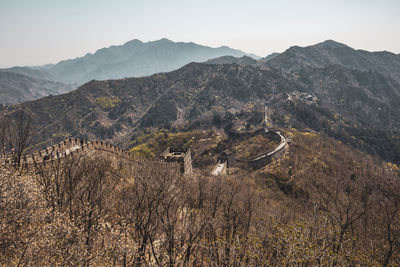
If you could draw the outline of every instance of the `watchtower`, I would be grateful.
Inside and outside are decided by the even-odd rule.
[[[165,149],[165,150],[161,155],[161,159],[167,162],[176,162],[180,164],[180,169],[181,173],[191,175],[192,173],[192,167],[191,150],[190,149],[174,148],[169,147]]]

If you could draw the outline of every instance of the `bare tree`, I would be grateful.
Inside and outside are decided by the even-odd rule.
[[[121,219],[122,227],[126,232],[130,239],[134,240],[134,248],[132,251],[133,254],[124,256],[124,264],[129,263],[136,266],[140,266],[144,264],[149,264],[154,260],[156,264],[161,264],[160,261],[164,259],[158,253],[158,248],[156,244],[160,243],[159,236],[159,225],[160,221],[158,217],[159,207],[166,199],[173,189],[173,184],[175,173],[165,168],[161,168],[159,164],[143,163],[135,166],[132,170],[132,175],[135,181],[119,191],[120,193],[118,207],[118,215]]]
[[[41,189],[49,207],[52,211],[53,215],[61,213],[68,217],[75,225],[76,229],[79,229],[83,247],[81,260],[76,264],[81,265],[88,265],[100,255],[104,253],[104,249],[103,245],[107,231],[105,221],[114,206],[113,195],[113,191],[120,181],[120,177],[115,176],[111,162],[105,158],[100,156],[88,157],[84,155],[77,155],[61,160],[51,161],[45,165],[39,165],[36,171],[39,174],[35,177]]]
[[[13,162],[19,167],[21,163],[21,157],[25,149],[29,143],[32,133],[31,116],[27,114],[22,110],[18,110],[15,114],[12,114],[12,117],[8,116],[1,118],[0,123],[0,142],[1,148],[8,152],[11,152],[12,156]]]
[[[394,266],[400,264],[400,194],[400,182],[397,176],[392,181],[386,180],[382,180],[376,186],[373,196],[373,208],[371,211],[371,215],[368,222],[368,233],[367,237],[370,243],[374,244],[373,248],[375,251],[379,251],[378,261],[385,266]]]
[[[329,214],[329,218],[331,222],[331,227],[339,227],[339,230],[336,235],[332,236],[330,243],[335,254],[339,253],[345,243],[348,244],[351,236],[358,236],[359,232],[362,228],[358,225],[366,215],[370,204],[370,193],[367,186],[361,181],[356,181],[351,178],[336,178],[334,179],[326,178],[319,182],[313,182],[313,187],[318,195],[314,205],[323,212]]]

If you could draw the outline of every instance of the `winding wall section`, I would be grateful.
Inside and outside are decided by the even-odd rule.
[[[286,137],[284,136],[283,132],[274,130],[267,130],[266,129],[265,134],[271,134],[276,136],[280,139],[278,146],[276,147],[272,150],[264,153],[255,157],[251,158],[247,160],[248,165],[256,169],[260,168],[268,164],[273,160],[271,159],[277,158],[283,155],[284,153],[288,148],[288,141]]]
[[[254,169],[257,169],[265,166],[272,162],[273,159],[282,156],[288,148],[288,140],[282,131],[278,130],[266,129],[260,129],[253,131],[244,132],[232,131],[228,133],[231,138],[249,138],[261,134],[271,139],[275,140],[279,142],[277,146],[272,150],[261,154],[256,156],[249,159],[234,159],[238,162],[241,162]],[[213,170],[211,175],[218,175],[226,173],[227,165],[227,161],[218,161],[217,165]]]

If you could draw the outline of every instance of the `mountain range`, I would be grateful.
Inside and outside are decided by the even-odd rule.
[[[255,66],[279,69],[287,73],[295,72],[306,67],[318,68],[322,68],[333,65],[338,65],[352,69],[377,72],[390,78],[400,82],[400,55],[385,51],[377,52],[371,52],[363,50],[356,50],[344,44],[331,40],[327,40],[318,44],[305,47],[294,46],[289,48],[281,54],[274,53],[258,60],[245,56],[239,57],[226,56],[208,60],[207,63],[214,64],[231,64],[235,63],[241,65],[253,65]]]
[[[294,128],[309,131],[321,132],[385,160],[400,163],[400,108],[399,55],[387,52],[370,52],[353,49],[345,45],[330,40],[308,47],[292,47],[280,54],[276,54],[271,57],[257,60],[246,57],[223,57],[203,63],[192,63],[172,72],[155,74],[147,77],[100,81],[92,81],[67,94],[52,96],[10,107],[3,111],[10,114],[22,108],[31,114],[36,131],[34,143],[44,142],[51,143],[70,136],[91,139],[103,139],[123,146],[127,148],[139,133],[149,128],[169,128],[176,131],[184,131],[190,129],[207,129],[211,127],[220,127],[228,129],[234,121],[243,118],[244,114],[252,114],[257,106],[267,106],[271,123],[277,127]]]
[[[171,71],[179,68],[191,62],[200,62],[217,57],[229,55],[232,56],[241,56],[246,55],[244,52],[224,46],[213,48],[192,43],[174,42],[165,38],[160,40],[145,43],[139,40],[132,40],[122,45],[99,49],[93,54],[89,53],[82,57],[62,61],[56,64],[48,64],[43,66],[29,67],[16,67],[0,70],[2,74],[3,79],[0,84],[0,89],[3,95],[0,102],[4,104],[14,104],[20,102],[36,99],[49,94],[59,94],[77,87],[82,84],[91,80],[121,79],[119,78],[145,76],[161,72]],[[15,90],[19,87],[28,88],[31,93],[27,94],[18,94]],[[48,83],[55,82],[52,91],[45,87],[37,87],[38,84]],[[24,75],[19,81],[14,81],[15,74]],[[9,79],[5,76],[11,76]]]

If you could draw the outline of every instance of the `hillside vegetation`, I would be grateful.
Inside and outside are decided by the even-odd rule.
[[[348,69],[340,66],[331,66],[324,68],[304,68],[297,74],[283,75],[279,70],[265,70],[251,66],[240,66],[235,64],[213,65],[192,63],[177,71],[148,77],[106,81],[101,82],[93,81],[68,94],[46,98],[9,108],[8,113],[12,113],[21,108],[31,115],[36,131],[34,142],[58,142],[57,135],[61,138],[67,136],[80,137],[86,139],[104,139],[128,147],[133,136],[148,128],[163,128],[179,130],[207,129],[214,126],[224,129],[235,119],[252,112],[251,106],[262,108],[265,103],[268,108],[270,123],[277,126],[324,131],[331,136],[365,151],[397,164],[400,162],[400,141],[398,133],[400,128],[400,102],[399,83],[380,74]],[[313,100],[306,99],[303,95],[311,95]]]
[[[31,173],[18,173],[1,158],[0,191],[1,264],[68,265],[171,265],[239,265],[255,266],[278,265],[395,265],[400,264],[400,205],[400,186],[398,176],[387,164],[323,135],[290,129],[287,133],[293,140],[289,151],[284,158],[262,169],[253,171],[240,170],[234,175],[213,177],[198,173],[192,176],[182,176],[173,164],[168,166],[148,159],[137,159],[135,163],[120,161],[116,162],[101,156],[71,158],[60,163],[54,162]],[[195,139],[179,134],[166,135],[166,131],[141,137],[152,148],[162,144],[185,143],[195,140],[193,145],[212,133],[193,132]]]

